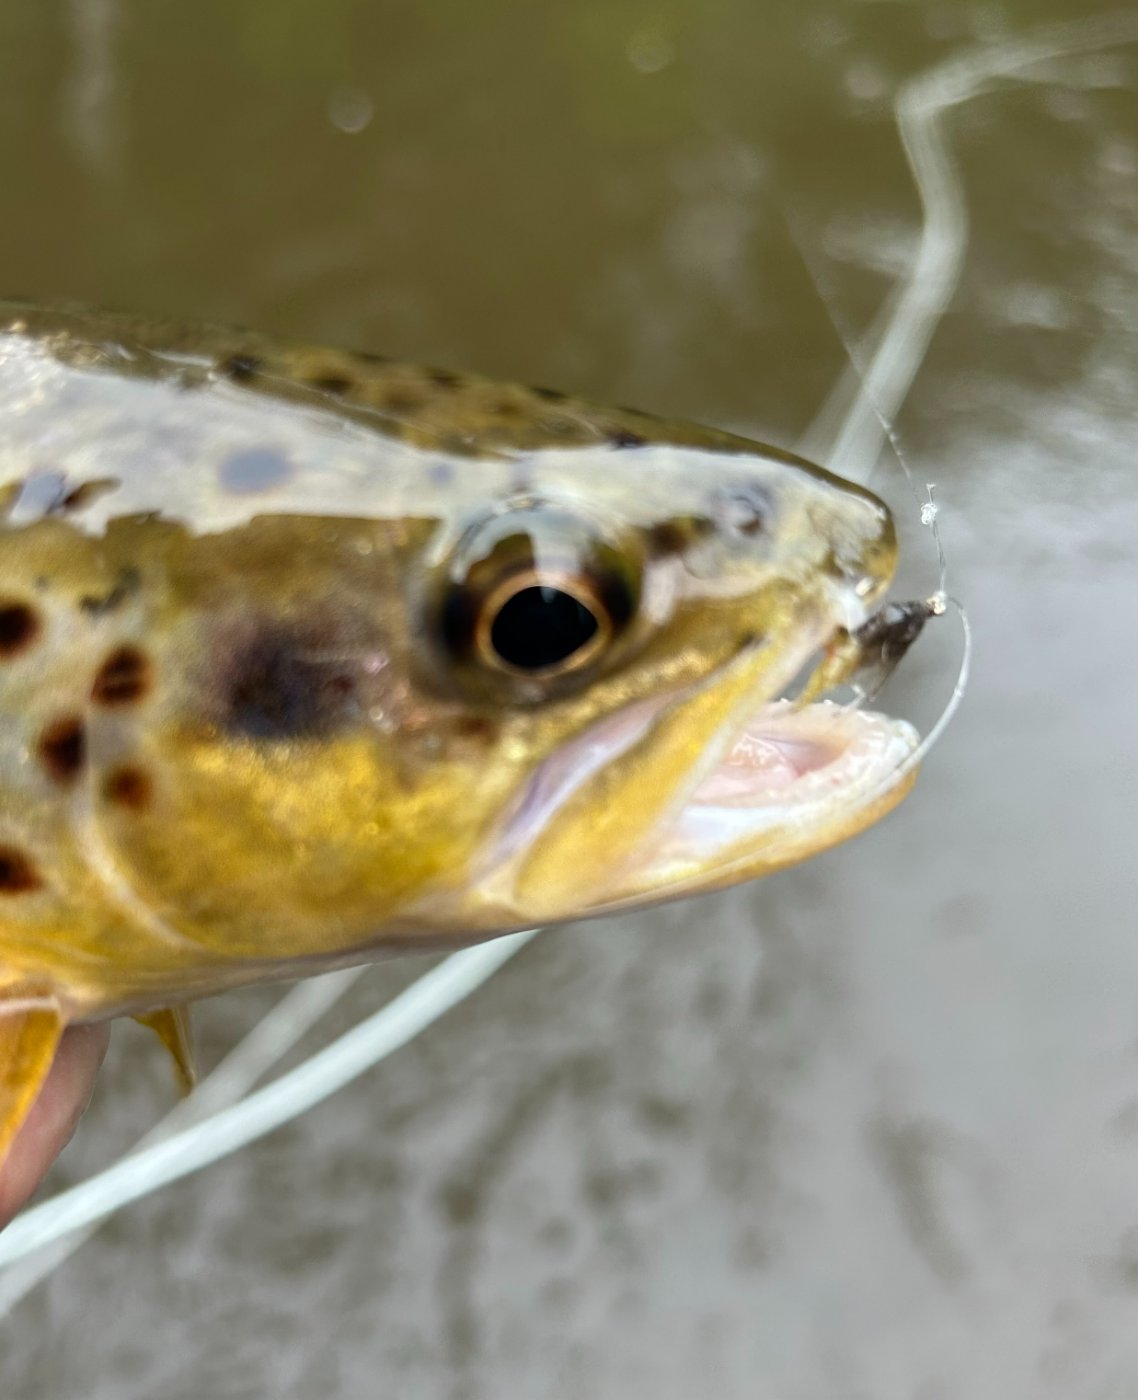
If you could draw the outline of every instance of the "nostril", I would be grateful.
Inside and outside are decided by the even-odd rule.
[[[876,603],[885,595],[894,575],[897,553],[896,535],[892,517],[887,507],[874,497],[859,492],[855,501],[845,501],[832,536],[828,568],[834,582],[838,612],[844,626],[854,628],[863,623]]]

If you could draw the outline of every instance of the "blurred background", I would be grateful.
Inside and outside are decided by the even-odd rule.
[[[971,606],[978,645],[971,694],[907,804],[858,841],[752,888],[543,936],[470,1002],[358,1084],[260,1145],[126,1210],[19,1306],[0,1332],[0,1394],[13,1400],[278,1400],[385,1395],[463,1400],[756,1400],[1121,1400],[1138,1395],[1138,798],[1135,392],[1138,357],[1138,50],[1132,42],[1065,59],[992,84],[946,119],[972,223],[964,275],[897,425],[918,482],[936,481],[952,586]],[[533,382],[729,427],[789,446],[801,440],[915,249],[921,215],[891,109],[899,83],[962,49],[1002,43],[1050,22],[1120,12],[1087,0],[420,0],[8,0],[0,10],[0,281],[8,292],[220,320]],[[55,1190],[116,1159],[171,1103],[168,1066],[137,1027],[121,1026],[86,1123],[48,1183]],[[889,693],[893,706],[931,719],[952,688],[953,638],[916,652]],[[202,1064],[212,1065],[280,995],[260,989],[199,1008]],[[369,971],[303,1052],[379,1004],[428,964],[413,958]],[[875,482],[909,518],[917,508],[896,468]],[[930,590],[936,574],[927,539],[916,572]]]

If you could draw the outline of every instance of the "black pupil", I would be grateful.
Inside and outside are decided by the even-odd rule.
[[[589,642],[598,630],[598,622],[592,612],[574,596],[555,587],[536,585],[520,589],[502,605],[491,626],[490,637],[494,650],[506,664],[521,670],[539,670],[556,665],[568,659]]]

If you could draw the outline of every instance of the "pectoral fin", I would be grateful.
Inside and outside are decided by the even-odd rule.
[[[192,1039],[190,1012],[189,1006],[175,1006],[140,1014],[133,1017],[136,1021],[154,1031],[172,1057],[179,1086],[185,1094],[193,1088],[197,1078]]]
[[[0,1162],[2,1162],[36,1098],[50,1070],[65,1024],[59,1007],[49,999],[19,998],[5,1004],[0,1000]]]

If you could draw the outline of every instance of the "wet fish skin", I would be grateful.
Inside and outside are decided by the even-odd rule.
[[[593,408],[565,395],[235,331],[189,328],[138,318],[5,305],[0,318],[0,1006],[44,1024],[154,1009],[239,983],[367,959],[390,947],[452,944],[525,925],[669,895],[652,881],[652,842],[728,748],[744,714],[775,697],[839,630],[863,627],[892,578],[896,547],[889,510],[875,497],[786,452],[725,433],[624,410]],[[860,829],[901,797],[905,785],[771,837],[738,878],[789,862]],[[722,882],[710,864],[683,880],[683,891]]]

